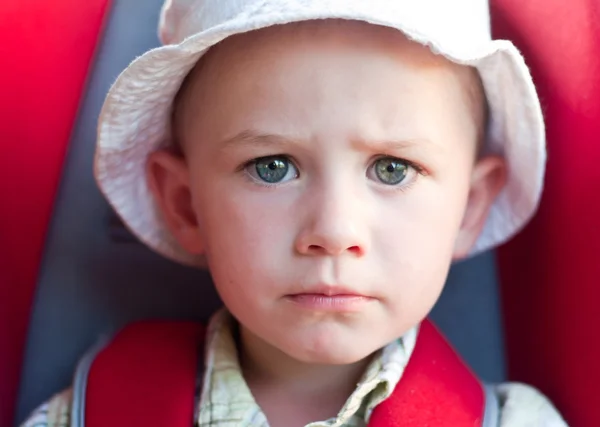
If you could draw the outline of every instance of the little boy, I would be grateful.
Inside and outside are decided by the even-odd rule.
[[[212,318],[205,343],[206,357],[195,423],[200,426],[366,426],[376,407],[391,395],[411,357],[421,324],[440,295],[451,262],[492,247],[507,239],[531,217],[540,195],[545,155],[541,110],[526,66],[510,42],[490,40],[487,2],[479,0],[166,0],[159,28],[165,47],[148,52],[129,66],[111,89],[100,117],[96,172],[100,188],[131,230],[146,244],[173,260],[209,269],[226,308]],[[535,390],[524,385],[506,384],[492,387],[499,402],[498,426],[566,426],[552,405]],[[24,426],[68,426],[72,394],[67,390],[36,411]]]

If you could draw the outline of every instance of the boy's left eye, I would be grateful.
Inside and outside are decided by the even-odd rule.
[[[373,168],[378,180],[384,184],[389,185],[396,185],[402,182],[406,177],[409,171],[410,166],[407,162],[391,157],[384,157],[375,161]]]

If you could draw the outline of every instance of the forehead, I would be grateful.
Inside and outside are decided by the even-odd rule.
[[[188,139],[182,133],[209,131],[214,138],[226,138],[227,126],[281,126],[286,123],[292,127],[326,120],[332,128],[336,121],[358,120],[374,125],[400,124],[426,117],[415,112],[445,110],[461,125],[472,126],[481,107],[473,98],[477,81],[473,70],[453,64],[440,56],[432,54],[427,48],[409,40],[397,30],[353,21],[327,20],[278,26],[231,37],[210,50],[195,67],[182,86],[175,105],[175,125],[182,139]],[[276,133],[282,129],[267,129]]]

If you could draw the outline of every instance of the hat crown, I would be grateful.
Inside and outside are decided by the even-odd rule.
[[[279,16],[278,22],[286,21],[285,16],[291,21],[325,18],[332,16],[353,18],[361,15],[363,20],[378,23],[396,22],[434,44],[443,45],[455,51],[470,48],[474,45],[488,42],[491,38],[488,0],[166,0],[161,13],[159,28],[159,34],[162,44],[176,44],[195,34],[213,29],[217,31],[220,25],[233,21],[249,21],[256,22],[256,28],[262,27],[261,22],[272,21],[274,16]]]

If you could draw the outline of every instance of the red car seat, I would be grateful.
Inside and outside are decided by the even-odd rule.
[[[0,426],[10,426],[14,411],[31,307],[47,230],[61,173],[62,165],[91,61],[109,5],[109,0],[95,0],[83,2],[72,0],[49,1],[37,0],[25,2],[18,0],[5,0],[0,3],[0,56],[2,60],[0,75],[0,209],[0,379]]]
[[[600,324],[598,315],[600,266],[598,259],[600,251],[600,140],[600,2],[596,0],[574,0],[569,2],[558,0],[493,0],[492,15],[496,36],[512,39],[523,52],[530,66],[541,97],[547,127],[548,161],[544,195],[536,217],[519,236],[498,251],[507,349],[509,377],[536,385],[549,395],[572,426],[594,426],[600,418],[600,369],[598,365],[600,350],[596,332]]]
[[[70,382],[75,362],[100,334],[109,332],[131,320],[147,317],[205,319],[219,303],[206,273],[189,270],[159,258],[134,241],[113,217],[94,185],[91,173],[96,118],[105,93],[119,71],[138,54],[158,43],[154,34],[161,0],[88,0],[84,2],[73,0],[6,0],[0,3],[0,51],[7,64],[1,68],[0,130],[0,379],[0,427],[23,419],[32,408]],[[549,163],[546,193],[538,216],[517,239],[499,250],[504,332],[500,320],[494,252],[454,266],[433,318],[480,376],[489,381],[505,380],[503,349],[506,341],[509,378],[533,383],[547,393],[572,425],[591,427],[600,416],[598,387],[600,370],[594,368],[600,352],[591,335],[600,321],[594,315],[600,264],[592,261],[600,246],[600,228],[594,220],[600,213],[600,174],[597,168],[600,152],[597,144],[600,90],[599,47],[598,3],[593,0],[578,0],[568,3],[558,0],[492,0],[495,37],[510,38],[523,50],[540,91],[548,125]]]

